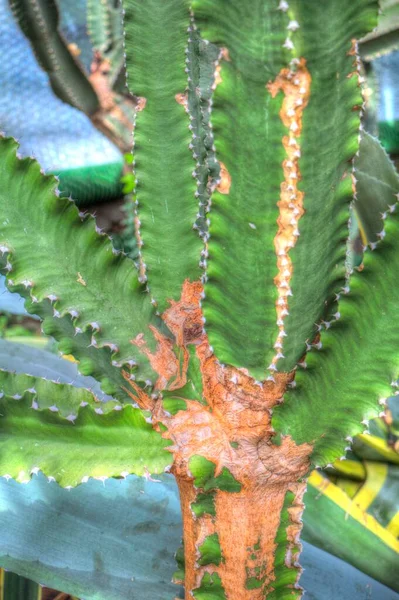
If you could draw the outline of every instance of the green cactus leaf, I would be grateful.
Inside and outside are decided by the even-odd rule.
[[[59,318],[54,316],[54,309],[48,300],[33,303],[29,295],[24,304],[29,312],[38,316],[43,320],[42,328],[45,333],[58,341],[58,349],[64,354],[72,356],[79,361],[78,368],[83,375],[93,377],[99,381],[104,392],[113,396],[121,402],[131,402],[131,398],[125,390],[126,382],[122,376],[121,369],[112,362],[112,350],[107,347],[99,348],[92,345],[92,335],[90,331],[76,332],[75,326],[69,314]],[[22,294],[27,295],[27,289],[18,289]]]
[[[194,478],[194,483],[195,487],[200,488],[207,492],[218,489],[227,492],[239,492],[241,489],[241,483],[238,482],[226,467],[223,467],[222,472],[216,478],[215,475],[216,465],[212,462],[202,456],[195,455],[190,458],[189,465],[189,469]]]
[[[87,31],[94,50],[99,51],[102,57],[108,59],[110,71],[108,75],[108,80],[112,88],[119,75],[124,63],[123,48],[122,6],[120,2],[114,2],[114,0],[87,0]]]
[[[38,164],[31,159],[18,160],[15,153],[17,146],[13,139],[1,138],[0,143],[1,179],[0,190],[0,207],[7,216],[0,224],[0,242],[3,253],[8,253],[6,268],[8,287],[29,290],[31,300],[41,303],[46,299],[52,301],[53,315],[56,319],[69,313],[74,319],[75,332],[92,329],[91,346],[110,347],[116,366],[132,361],[144,370],[139,374],[145,379],[152,371],[147,360],[132,341],[142,333],[152,348],[155,343],[148,331],[148,324],[154,316],[148,296],[137,280],[137,273],[131,261],[120,254],[116,254],[109,239],[97,233],[94,219],[90,217],[81,220],[76,207],[66,199],[56,198],[56,182],[53,177],[42,175]],[[40,197],[40,209],[36,202]],[[32,261],[32,251],[36,257]]]
[[[356,179],[356,194],[351,209],[351,214],[346,266],[349,273],[355,267],[361,266],[364,248],[368,244],[375,245],[383,228],[383,223],[386,213],[393,208],[394,204],[398,197],[399,187],[399,178],[392,162],[378,140],[364,131],[361,137],[358,155],[354,161],[354,172]]]
[[[358,220],[364,242],[373,243],[378,242],[378,234],[383,230],[384,224],[383,216],[390,208],[394,206],[399,197],[399,177],[393,164],[378,140],[367,133],[363,132],[360,144],[359,155],[355,160],[356,196],[353,206]]]
[[[142,2],[135,0],[125,0],[125,41],[128,81],[131,92],[142,98],[142,109],[137,114],[136,120],[134,149],[139,223],[138,232],[141,257],[141,276],[143,281],[148,279],[151,294],[162,312],[168,305],[166,300],[179,298],[183,282],[187,277],[191,280],[198,279],[201,273],[199,265],[202,243],[197,233],[193,228],[198,210],[198,201],[195,195],[196,190],[195,161],[189,147],[191,143],[190,121],[184,106],[188,83],[188,78],[185,51],[189,42],[190,14],[187,0],[172,0],[166,3],[153,0]]]
[[[112,44],[111,15],[111,3],[107,0],[87,0],[87,31],[94,49],[104,53]]]
[[[191,503],[191,509],[197,518],[206,515],[216,516],[215,497],[215,492],[208,492],[206,493],[201,493],[197,494],[195,502]]]
[[[203,542],[198,548],[199,556],[197,563],[202,566],[213,564],[217,566],[222,562],[222,555],[218,533],[214,533],[206,537]]]
[[[188,45],[188,51],[187,55],[189,72],[189,79],[187,97],[188,107],[193,135],[192,139],[193,153],[196,157],[196,170],[197,188],[196,193],[198,205],[198,210],[194,227],[205,241],[208,228],[207,220],[210,209],[209,201],[211,188],[215,183],[219,173],[219,164],[216,159],[213,141],[213,135],[210,122],[213,88],[215,77],[215,68],[219,53],[218,47],[202,39],[199,34],[197,29],[192,29],[190,36],[191,41]],[[207,258],[205,248],[202,252],[201,266],[205,267]]]
[[[274,343],[277,333],[275,306],[276,295],[273,283],[277,270],[273,239],[277,229],[279,185],[282,180],[282,162],[284,158],[284,150],[281,144],[284,128],[278,115],[281,105],[281,98],[273,100],[265,86],[269,80],[273,79],[284,65],[285,52],[282,48],[285,36],[284,15],[269,3],[258,0],[254,3],[199,1],[193,3],[195,18],[203,38],[226,48],[229,52],[220,61],[219,82],[213,95],[211,118],[217,158],[223,165],[221,186],[212,194],[208,248],[207,282],[205,286],[204,312],[210,343],[221,362],[249,368],[254,375],[261,377],[272,357]],[[244,47],[241,39],[251,40],[251,44]]]
[[[106,164],[85,166],[82,167],[51,171],[59,178],[59,186],[62,196],[72,196],[78,206],[87,206],[90,204],[98,202],[110,202],[121,197],[122,193],[121,179],[123,171],[123,162],[121,157],[121,161]]]
[[[353,39],[358,39],[376,26],[378,2],[374,0],[358,0],[351,4],[344,0],[315,4],[310,0],[306,2],[298,0],[290,3],[294,17],[301,27],[293,34],[293,40],[300,56],[305,57],[312,79],[309,103],[303,113],[303,129],[301,139],[301,157],[299,163],[302,179],[298,188],[304,192],[304,204],[305,214],[299,219],[299,240],[290,253],[293,271],[291,282],[292,297],[288,303],[290,313],[285,322],[286,338],[282,350],[285,357],[278,364],[279,370],[290,371],[305,352],[305,342],[312,343],[317,332],[316,324],[323,319],[329,320],[331,313],[335,313],[335,294],[344,283],[345,273],[346,243],[348,235],[349,204],[353,196],[351,176],[352,167],[348,161],[353,158],[359,147],[360,110],[363,101],[358,80],[356,59],[351,50]]]
[[[206,572],[203,576],[199,587],[195,589],[191,592],[193,596],[196,600],[227,600],[223,587],[221,579],[217,573]]]
[[[99,108],[99,101],[95,92],[87,77],[67,47],[67,43],[58,29],[59,19],[58,9],[55,0],[9,0],[12,11],[23,32],[28,39],[33,49],[39,63],[48,75],[54,92],[60,99],[89,115],[93,114]]]
[[[198,455],[193,455],[189,461],[189,472],[193,475],[195,487],[202,489],[206,492],[219,489],[220,490],[233,493],[241,491],[241,485],[234,477],[226,467],[224,467],[219,475],[215,477],[215,473],[216,465],[212,462],[203,457]]]
[[[181,398],[171,397],[167,398],[164,398],[162,402],[163,406],[166,411],[172,415],[176,415],[179,411],[188,409],[187,408],[187,404],[185,400]]]
[[[76,485],[90,477],[99,478],[119,477],[132,473],[138,474],[162,472],[170,463],[170,455],[165,449],[168,444],[152,428],[145,420],[140,410],[127,405],[121,410],[109,410],[100,415],[91,405],[80,406],[73,421],[50,409],[32,410],[32,393],[26,392],[20,400],[6,396],[0,399],[0,472],[2,476],[11,477],[22,483],[28,481],[31,473],[40,470],[48,477],[54,478],[63,487]]]
[[[284,403],[275,409],[273,419],[274,428],[281,433],[290,434],[297,443],[307,442],[313,445],[313,463],[323,466],[333,461],[344,453],[344,435],[354,436],[365,428],[360,421],[374,418],[381,409],[377,403],[392,395],[391,383],[397,379],[399,374],[399,363],[397,351],[397,330],[396,326],[397,302],[392,291],[395,287],[399,261],[398,245],[399,231],[398,217],[394,214],[385,222],[384,239],[375,250],[366,252],[364,256],[364,268],[361,273],[356,272],[351,278],[350,293],[341,295],[339,306],[340,317],[321,337],[322,348],[318,352],[312,351],[306,357],[307,369],[298,371],[296,378],[296,388],[287,393]],[[375,353],[383,342],[384,352],[380,353],[377,361]]]
[[[298,557],[302,547],[299,543],[290,543],[288,535],[288,529],[291,523],[289,510],[293,505],[295,497],[292,492],[287,492],[281,513],[280,522],[275,541],[276,547],[274,562],[274,567],[275,581],[272,582],[265,597],[269,600],[288,600],[302,597],[302,590],[297,583],[302,570],[294,557]],[[253,585],[257,581],[263,583],[254,577]]]
[[[357,68],[350,54],[352,39],[364,34],[376,24],[377,0],[358,0],[350,5],[344,0],[327,4],[307,1],[245,3],[209,0],[193,0],[193,11],[202,36],[224,49],[220,63],[219,82],[214,93],[211,120],[215,137],[216,157],[223,164],[222,183],[212,195],[210,219],[209,261],[204,304],[205,326],[216,355],[221,362],[247,368],[258,380],[264,377],[273,359],[279,359],[278,370],[290,371],[305,352],[306,340],[313,339],[316,323],[323,317],[335,290],[341,285],[345,274],[345,240],[347,236],[348,204],[352,196],[349,161],[355,153],[358,145],[359,116],[353,110],[362,100],[356,75],[349,77]],[[290,283],[293,296],[288,298],[288,313],[284,322],[286,334],[281,352],[274,350],[279,331],[276,321],[277,286],[272,283],[278,272],[274,243],[278,228],[280,185],[284,183],[283,162],[287,157],[282,138],[290,132],[279,115],[283,100],[281,91],[274,98],[265,86],[277,77],[283,68],[292,67],[292,80],[301,67],[290,61],[304,58],[311,78],[309,104],[303,109],[303,130],[298,142],[300,149],[298,190],[304,193],[304,215],[298,220],[299,238],[290,252],[293,272]],[[242,39],[251,40],[251,44],[243,45]]]
[[[36,409],[49,409],[67,418],[73,422],[77,416],[80,406],[90,405],[96,411],[100,414],[108,412],[113,409],[117,410],[122,408],[121,404],[114,401],[100,402],[89,389],[82,387],[75,387],[69,384],[61,383],[30,375],[13,373],[6,371],[0,370],[0,393],[18,400],[26,393],[30,393],[32,400],[31,408]]]

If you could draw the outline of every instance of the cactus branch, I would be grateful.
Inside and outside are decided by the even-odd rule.
[[[141,381],[152,377],[151,367],[132,341],[143,331],[150,347],[155,343],[147,325],[153,319],[157,323],[149,300],[137,278],[137,273],[132,262],[114,249],[108,238],[96,230],[94,219],[90,217],[81,219],[73,202],[58,197],[57,183],[54,177],[41,175],[39,164],[29,158],[19,160],[16,156],[17,144],[11,139],[0,138],[1,170],[1,184],[0,201],[7,215],[0,228],[1,252],[7,255],[6,266],[8,285],[23,287],[28,291],[33,303],[50,302],[55,319],[67,315],[73,318],[76,333],[91,331],[91,346],[110,348],[114,364],[128,368],[139,366]],[[36,198],[41,198],[41,209],[37,209]],[[32,262],[32,249],[34,249],[37,262]],[[115,293],[120,298],[115,304]]]
[[[349,5],[343,0],[326,7],[309,2],[258,2],[249,6],[234,2],[195,0],[193,6],[195,18],[203,38],[217,44],[222,51],[211,117],[215,139],[216,155],[222,166],[221,179],[212,196],[204,306],[205,326],[216,354],[221,362],[245,367],[258,379],[265,378],[269,367],[272,376],[276,369],[287,372],[294,368],[316,335],[315,323],[325,316],[345,276],[345,241],[347,234],[348,206],[352,196],[351,168],[347,164],[358,148],[359,116],[354,110],[362,104],[356,58],[352,53],[352,40],[370,30],[376,23],[376,0],[361,0]],[[292,267],[276,269],[276,254],[273,242],[280,237],[287,247],[278,262],[289,261]],[[289,191],[292,197],[291,206],[282,214],[283,204]],[[305,212],[297,223],[300,197]],[[251,45],[242,45],[241,38],[253,40]],[[335,113],[337,118],[326,119],[325,115]],[[276,301],[281,314],[275,315]],[[306,65],[307,79],[302,77]],[[286,270],[290,277],[282,278]]]
[[[397,353],[397,301],[392,293],[396,280],[398,255],[395,241],[399,234],[398,216],[394,213],[384,221],[384,228],[378,236],[384,239],[365,254],[361,273],[355,272],[350,281],[350,290],[344,290],[339,301],[339,319],[326,331],[322,332],[319,352],[311,351],[306,358],[307,369],[297,372],[295,389],[286,394],[285,402],[275,410],[273,420],[276,431],[291,434],[297,442],[310,439],[314,440],[313,463],[317,465],[327,465],[344,453],[344,435],[354,436],[367,428],[368,421],[384,409],[385,399],[393,393],[391,385],[399,377],[399,363]],[[376,361],[375,352],[383,340],[384,352]],[[326,394],[327,381],[333,381],[335,385],[330,385]],[[317,413],[318,419],[311,417]]]
[[[36,409],[31,407],[36,395],[26,391],[20,399],[4,396],[0,400],[0,456],[0,477],[13,478],[20,482],[28,482],[31,474],[41,470],[47,477],[65,487],[85,483],[91,476],[104,481],[110,477],[124,477],[131,473],[141,474],[163,472],[170,462],[170,455],[165,450],[166,444],[145,420],[140,411],[132,406],[126,406],[121,410],[95,408],[89,404],[80,406],[73,420],[64,417],[57,411],[50,409]]]
[[[190,71],[188,46],[194,42],[187,0],[175,0],[165,3],[152,0],[142,3],[126,0],[125,5],[126,56],[129,89],[141,99],[136,119],[134,148],[137,202],[136,232],[140,251],[140,274],[142,282],[147,280],[153,302],[161,313],[167,306],[167,300],[175,300],[179,298],[183,282],[187,277],[192,281],[199,278],[201,273],[199,265],[202,243],[193,228],[198,210],[196,159],[190,149],[195,124],[185,101]]]

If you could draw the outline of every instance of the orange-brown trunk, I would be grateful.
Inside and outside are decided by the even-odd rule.
[[[170,306],[161,317],[174,336],[174,341],[151,326],[152,333],[157,342],[156,352],[151,351],[141,333],[132,341],[149,360],[152,368],[159,375],[154,389],[161,393],[150,396],[125,373],[126,390],[143,410],[151,410],[153,427],[172,443],[167,448],[173,455],[173,471],[179,485],[184,527],[186,599],[203,598],[218,600],[263,600],[278,586],[292,587],[288,592],[294,599],[300,596],[294,589],[299,570],[296,563],[301,524],[303,481],[309,471],[312,445],[304,443],[299,445],[288,435],[275,437],[271,421],[273,408],[281,402],[287,386],[293,381],[294,373],[276,373],[264,381],[254,380],[245,369],[219,363],[204,331],[201,305],[202,283],[185,280],[180,301],[170,301]],[[190,361],[194,361],[201,374],[202,389],[197,397],[186,397],[184,389],[188,381]],[[167,399],[172,390],[183,403],[182,407],[171,413],[164,407],[163,390]],[[207,466],[209,479],[193,474],[199,459]],[[283,525],[282,545],[276,557],[276,536]],[[285,572],[282,583],[276,580],[276,567]],[[195,346],[195,358],[191,356],[188,346]],[[196,489],[194,480],[208,489]],[[284,505],[284,524],[281,518]],[[196,502],[195,513],[191,507]]]
[[[238,494],[219,490],[215,492],[215,500],[216,516],[206,515],[196,518],[190,506],[196,499],[198,491],[189,479],[177,477],[182,509],[185,564],[185,600],[193,600],[193,591],[201,587],[201,582],[205,573],[216,573],[220,578],[226,600],[264,600],[277,584],[274,567],[275,563],[276,537],[281,521],[281,515],[287,491],[294,492],[294,502],[288,510],[289,522],[286,532],[287,536],[285,556],[285,567],[299,570],[297,562],[298,552],[292,548],[298,548],[298,540],[301,528],[302,498],[305,487],[304,483],[283,484],[249,489],[243,488]],[[219,565],[210,564],[203,566],[198,565],[199,549],[206,537],[217,533],[220,544],[222,559]]]

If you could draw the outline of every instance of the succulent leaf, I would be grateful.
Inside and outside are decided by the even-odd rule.
[[[0,370],[0,395],[5,395],[19,400],[25,393],[29,393],[32,399],[31,408],[35,410],[46,408],[58,413],[73,422],[77,416],[80,406],[90,405],[95,411],[108,412],[113,409],[117,410],[122,408],[121,404],[112,400],[107,402],[101,401],[97,399],[91,390],[83,387],[75,387],[71,384],[61,383],[30,375],[13,373],[6,371]]]
[[[357,455],[361,456],[363,459],[373,461],[384,461],[399,465],[399,454],[392,448],[386,444],[384,440],[376,436],[367,434],[359,434],[355,439],[353,443],[353,447]]]
[[[104,480],[110,477],[120,477],[132,473],[139,474],[162,472],[170,463],[170,455],[165,450],[167,444],[145,419],[140,410],[127,405],[121,410],[116,410],[109,407],[100,414],[90,405],[80,406],[73,421],[50,409],[32,409],[32,393],[26,392],[20,400],[4,395],[0,400],[0,472],[2,476],[15,478],[19,482],[28,482],[31,474],[40,470],[48,477],[52,478],[64,487],[75,486],[91,477]],[[78,390],[79,396],[83,392]]]
[[[78,332],[70,315],[59,317],[54,317],[54,310],[48,299],[41,302],[33,302],[26,290],[20,288],[19,291],[26,296],[25,306],[30,313],[39,316],[43,321],[42,327],[44,332],[58,341],[58,349],[64,354],[71,355],[79,361],[78,367],[83,376],[91,376],[99,381],[104,392],[123,402],[131,402],[131,398],[125,390],[125,382],[120,369],[112,360],[112,350],[107,347],[97,347],[92,344],[92,334],[90,330]]]
[[[140,334],[146,335],[149,323],[153,317],[153,311],[147,295],[137,279],[137,273],[131,261],[120,254],[116,254],[109,239],[97,233],[94,219],[90,217],[82,221],[74,204],[58,197],[54,177],[42,175],[38,164],[31,159],[18,160],[15,153],[17,146],[13,139],[1,138],[0,143],[1,177],[0,205],[7,218],[0,224],[0,241],[3,253],[8,253],[7,266],[9,287],[27,288],[33,301],[43,302],[46,298],[52,303],[54,318],[72,315],[77,332],[92,329],[91,342],[93,346],[109,346],[117,365],[133,361],[145,367],[141,374],[144,379],[152,372],[146,360],[132,341]],[[154,347],[154,342],[148,334],[150,347]],[[36,205],[40,197],[40,210]],[[35,262],[31,259],[34,250]]]
[[[28,375],[35,377],[72,385],[76,387],[89,389],[100,401],[107,401],[112,398],[105,394],[101,389],[99,384],[91,377],[79,374],[78,370],[77,363],[62,358],[48,351],[22,343],[0,339],[0,370],[7,371],[16,374]]]
[[[303,539],[310,543],[322,548],[361,570],[368,575],[398,591],[397,564],[399,549],[399,542],[372,516],[364,513],[346,493],[319,472],[314,471],[309,478],[307,491],[304,498],[305,504]]]
[[[394,464],[386,464],[381,462],[365,461],[364,464],[366,472],[366,477],[364,482],[352,498],[353,502],[368,514],[373,516],[394,538],[399,538],[399,505],[397,492],[399,484],[399,466]],[[399,554],[399,542],[397,548]]]
[[[26,486],[0,478],[0,525],[2,532],[0,540],[0,563],[6,568],[53,588],[62,590],[79,598],[94,600],[116,600],[136,598],[150,600],[183,597],[183,590],[170,582],[175,565],[174,553],[181,540],[181,512],[174,478],[169,475],[158,475],[155,480],[130,475],[126,480],[89,481],[70,490],[63,489],[39,473]],[[24,596],[19,596],[18,600],[29,600]]]

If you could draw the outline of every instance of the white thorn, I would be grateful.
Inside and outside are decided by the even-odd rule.
[[[291,31],[296,31],[300,27],[298,22],[295,20],[291,20],[286,28]]]
[[[294,45],[291,39],[287,38],[284,43],[283,46],[283,48],[285,48],[289,50],[293,50],[294,49]]]

